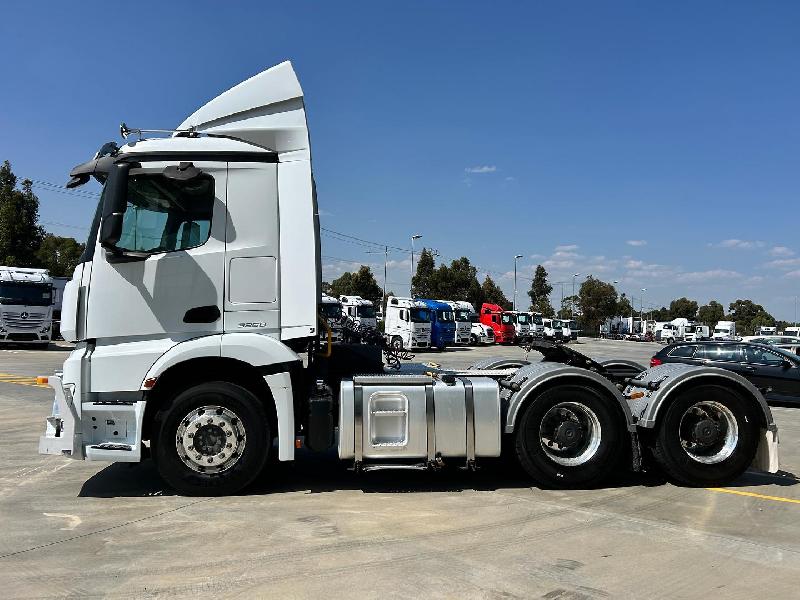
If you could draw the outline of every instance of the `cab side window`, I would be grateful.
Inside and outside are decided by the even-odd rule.
[[[741,356],[739,346],[727,344],[728,345],[708,345],[699,347],[697,352],[695,353],[694,358],[698,358],[721,362],[735,362],[740,360]]]
[[[781,366],[785,359],[777,354],[757,346],[746,346],[745,349],[746,359],[748,363],[772,366]]]
[[[190,180],[182,181],[168,178],[160,174],[130,175],[128,182],[128,203],[123,219],[122,234],[116,246],[122,250],[138,252],[157,253],[185,250],[203,245],[209,239],[213,209],[215,187],[213,177],[204,173]]]
[[[684,358],[692,358],[695,352],[696,346],[678,346],[669,353],[669,356],[673,357]]]

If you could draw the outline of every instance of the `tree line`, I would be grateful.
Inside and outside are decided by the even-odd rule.
[[[7,160],[0,166],[0,263],[7,266],[45,268],[50,271],[51,276],[67,277],[71,275],[84,249],[85,245],[70,237],[61,237],[47,232],[39,224],[39,200],[32,188],[32,181],[25,179],[19,182]]]
[[[617,316],[640,316],[640,312],[626,295],[617,291],[614,285],[590,275],[582,282],[576,296],[565,296],[557,312],[549,300],[554,287],[549,283],[548,274],[543,265],[537,265],[527,294],[529,298],[528,309],[544,316],[578,320],[587,335],[598,332],[600,325],[610,318]],[[477,310],[485,302],[497,304],[508,310],[513,305],[488,274],[482,283],[478,279],[478,271],[465,256],[446,264],[436,265],[434,254],[425,247],[420,254],[411,283],[412,297],[454,300],[468,300]],[[684,318],[705,324],[712,328],[721,320],[735,321],[737,333],[751,336],[759,326],[774,326],[784,329],[789,323],[777,320],[760,305],[748,299],[739,299],[729,304],[727,313],[721,303],[714,299],[702,307],[697,301],[682,297],[671,301],[669,307],[643,311],[645,318],[657,321],[669,321],[676,318]],[[333,296],[358,295],[380,305],[383,292],[369,266],[361,265],[357,271],[345,273],[330,283],[323,282],[323,291]],[[520,303],[519,310],[526,310]]]

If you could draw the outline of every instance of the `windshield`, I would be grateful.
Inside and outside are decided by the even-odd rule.
[[[464,309],[460,309],[455,311],[455,320],[460,322],[469,321],[471,320],[471,314],[469,310]]]
[[[416,323],[426,323],[430,322],[431,318],[430,311],[426,308],[412,308],[410,311],[411,318],[411,322]]]
[[[0,285],[0,304],[9,305],[48,306],[52,305],[52,284],[7,282],[2,282]]]
[[[339,304],[329,303],[321,303],[321,312],[324,317],[329,320],[337,320],[341,318],[342,312],[341,306]]]
[[[572,320],[567,323],[567,325],[572,329],[576,329],[577,327],[577,322],[574,320]]]
[[[538,325],[542,325],[543,323],[542,317],[539,315],[535,315],[533,318],[533,322]]]
[[[685,328],[685,332],[689,333],[693,333],[695,332],[697,328],[694,326],[686,326]]]
[[[454,316],[453,312],[449,310],[440,309],[436,311],[437,319],[438,321],[447,322],[454,322]]]
[[[502,316],[501,320],[503,324],[512,324],[513,322],[513,316],[509,314],[504,313]]]
[[[721,328],[715,328],[714,332],[717,333],[719,333],[728,334],[730,330],[729,329]]]
[[[358,309],[358,316],[361,318],[376,318],[376,312],[374,307],[370,305],[362,305],[357,307]]]
[[[520,324],[527,324],[529,323],[529,319],[528,315],[524,314],[518,314],[517,317],[517,322]]]

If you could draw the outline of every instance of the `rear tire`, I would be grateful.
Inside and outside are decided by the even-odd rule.
[[[171,486],[181,494],[214,496],[235,494],[251,483],[259,474],[267,462],[271,438],[267,415],[261,400],[248,390],[232,383],[217,381],[197,385],[178,393],[167,407],[156,415],[153,457],[160,475]]]
[[[712,487],[727,484],[741,475],[753,461],[757,449],[759,428],[754,411],[741,395],[727,388],[713,385],[705,385],[686,392],[677,397],[667,408],[656,430],[652,447],[652,453],[656,461],[666,474],[675,481],[693,487]]]
[[[606,398],[593,389],[571,385],[563,385],[548,390],[528,403],[515,428],[516,452],[521,466],[533,479],[547,487],[558,488],[570,488],[592,486],[606,477],[619,463],[627,434],[623,419]]]
[[[391,341],[391,345],[393,349],[398,350],[402,350],[403,348],[403,342],[401,337],[399,336],[394,336]]]

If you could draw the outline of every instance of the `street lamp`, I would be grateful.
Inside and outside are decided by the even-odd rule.
[[[516,311],[517,287],[517,260],[523,257],[523,255],[514,255],[514,285],[513,306],[513,310]]]
[[[644,294],[647,290],[647,288],[641,288],[642,296],[640,299],[640,325],[642,329],[641,333],[644,334],[645,332],[645,328],[643,314],[643,304]]]
[[[386,297],[387,271],[388,257],[388,246],[384,246],[384,251],[367,251],[367,254],[373,254],[384,253],[384,267],[383,290],[383,306],[385,309]]]
[[[414,266],[414,244],[415,240],[419,239],[423,236],[419,234],[411,235],[411,276],[412,282],[410,285],[410,296],[413,296],[413,289],[412,291],[413,286]]]

